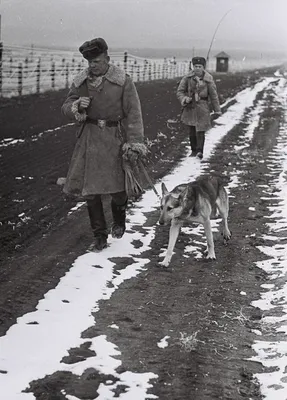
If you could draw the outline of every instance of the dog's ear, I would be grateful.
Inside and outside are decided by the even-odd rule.
[[[168,193],[168,189],[166,187],[164,183],[163,182],[161,186],[162,192],[162,194],[163,196],[167,194]]]

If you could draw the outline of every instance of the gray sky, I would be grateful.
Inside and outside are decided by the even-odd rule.
[[[221,48],[271,49],[287,51],[287,0],[106,0],[0,0],[2,20],[2,39],[5,44],[27,44],[78,47],[84,41],[96,37],[104,37],[111,48],[121,47],[128,48],[136,47],[175,48],[208,47],[216,27],[222,16],[230,9],[232,10],[223,21],[216,36],[214,47]]]

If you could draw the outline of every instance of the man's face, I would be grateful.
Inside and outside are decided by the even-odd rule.
[[[105,74],[106,71],[108,67],[108,65],[110,58],[109,56],[103,53],[103,54],[100,55],[92,59],[88,60],[89,68],[89,70],[92,75],[99,76]]]
[[[200,64],[196,64],[194,65],[193,66],[193,67],[195,75],[200,76],[202,75],[204,70],[204,66]]]

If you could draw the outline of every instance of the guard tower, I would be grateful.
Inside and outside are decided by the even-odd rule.
[[[222,51],[214,57],[216,57],[216,72],[219,72],[224,73],[228,72],[229,64],[229,58],[230,58],[228,54]]]

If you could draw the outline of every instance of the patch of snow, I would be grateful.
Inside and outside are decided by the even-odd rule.
[[[168,340],[170,337],[171,336],[166,336],[160,340],[161,341],[157,343],[157,346],[160,348],[164,348],[168,347]]]

